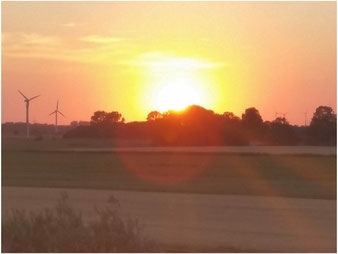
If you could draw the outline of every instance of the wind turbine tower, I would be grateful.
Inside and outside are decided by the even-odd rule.
[[[29,105],[30,101],[40,96],[40,95],[35,96],[30,98],[27,98],[19,89],[18,91],[24,98],[24,100],[26,104],[26,132],[27,130],[26,135],[28,139],[30,135],[29,115]]]
[[[58,109],[58,99],[57,101],[56,107],[55,111],[54,111],[48,115],[56,114],[55,115],[55,131],[57,134],[58,120],[58,114],[60,114],[64,117],[65,117]]]
[[[285,118],[288,112],[284,112],[286,113],[282,113],[280,114],[284,117],[282,118]]]
[[[307,112],[308,111],[304,112],[305,122],[305,126],[307,126]]]

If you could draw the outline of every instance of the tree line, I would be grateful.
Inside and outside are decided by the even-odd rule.
[[[245,110],[241,117],[236,116],[231,112],[226,112],[222,114],[218,114],[212,111],[197,105],[192,105],[181,111],[175,111],[171,110],[161,113],[157,111],[153,111],[148,114],[146,121],[134,122],[125,123],[123,115],[116,111],[110,112],[100,111],[96,111],[93,115],[89,126],[79,126],[70,130],[64,134],[64,138],[114,138],[145,139],[150,140],[152,145],[181,146],[249,145],[251,144],[264,145],[328,145],[332,146],[336,145],[336,115],[332,108],[327,106],[319,106],[314,113],[309,126],[303,126],[291,125],[285,117],[278,117],[272,121],[264,121],[256,108],[252,107]]]

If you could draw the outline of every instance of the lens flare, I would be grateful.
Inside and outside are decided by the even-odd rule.
[[[145,153],[138,153],[120,152],[119,155],[122,162],[129,172],[134,176],[146,182],[158,185],[169,186],[191,181],[204,172],[207,168],[213,156],[212,154],[204,154],[200,156],[186,154],[184,153],[167,152]]]

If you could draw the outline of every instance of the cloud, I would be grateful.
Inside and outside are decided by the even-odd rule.
[[[87,42],[101,44],[107,44],[111,43],[120,42],[124,40],[124,38],[118,37],[103,36],[97,35],[88,35],[90,36],[82,37],[80,40]]]
[[[140,67],[144,67],[149,68],[153,70],[184,69],[196,70],[201,69],[212,69],[221,67],[225,64],[205,60],[194,57],[177,56],[172,54],[168,54],[161,52],[156,51],[154,52],[147,52],[140,55],[135,59],[131,61],[124,63],[126,64]]]
[[[125,57],[125,54],[129,54],[132,47],[130,43],[125,42],[121,44],[111,43],[114,42],[121,41],[123,38],[96,36],[90,36],[79,38],[65,38],[33,33],[2,33],[2,54],[7,57],[26,58],[32,58],[49,59],[67,61],[75,61],[85,63],[112,64],[121,65],[116,59]],[[81,42],[84,38],[88,43],[84,44]],[[115,62],[111,61],[115,58]]]
[[[61,25],[67,27],[72,28],[76,26],[77,26],[77,24],[72,22],[67,23]]]
[[[46,45],[56,45],[60,44],[60,42],[59,38],[50,36],[46,36],[34,33],[29,33],[31,34],[22,34],[21,37],[22,40],[21,41],[26,44],[30,44],[41,45],[41,44]]]
[[[222,67],[224,63],[212,61],[198,57],[177,55],[159,51],[151,51],[140,54],[140,45],[133,41],[118,37],[93,35],[77,38],[65,38],[34,33],[7,33],[2,36],[3,43],[2,52],[5,57],[28,58],[32,58],[49,59],[67,61],[74,61],[84,63],[106,64],[113,65],[118,65],[126,67],[139,67],[151,69],[153,71],[161,72],[181,70],[190,70],[213,69]]]
[[[67,28],[71,28],[83,26],[87,24],[88,23],[82,23],[84,22],[79,23],[75,22],[69,22],[61,24],[63,26]]]
[[[59,59],[70,53],[69,51],[63,44],[61,38],[53,36],[49,36],[35,33],[7,33],[5,37],[2,38],[2,52],[4,56],[24,58],[30,57],[31,58],[44,58]]]

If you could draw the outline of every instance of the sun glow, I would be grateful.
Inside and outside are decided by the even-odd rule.
[[[194,104],[206,107],[210,107],[209,102],[210,93],[209,89],[211,84],[212,84],[210,76],[213,70],[219,68],[220,64],[211,62],[196,58],[183,57],[155,52],[157,53],[152,53],[144,54],[132,63],[145,69],[147,74],[147,82],[149,85],[149,89],[144,98],[147,100],[147,105],[150,110],[157,110],[162,112],[170,110],[181,110],[190,105]]]
[[[159,88],[156,94],[156,98],[155,105],[157,109],[161,111],[165,111],[170,109],[175,110],[181,110],[190,105],[195,104],[202,105],[205,103],[205,99],[203,98],[203,94],[200,90],[199,81],[197,78],[185,76],[170,78],[163,83],[159,85]]]

